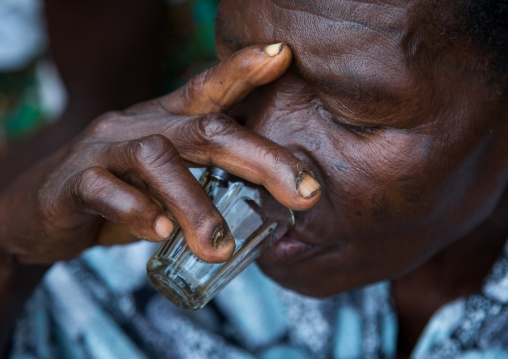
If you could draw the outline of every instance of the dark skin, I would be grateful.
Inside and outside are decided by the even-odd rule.
[[[471,75],[471,69],[458,66],[462,62],[478,70],[488,72],[475,63],[479,59],[466,50],[464,39],[457,38],[453,44],[438,42],[439,18],[446,18],[451,10],[441,7],[434,10],[421,2],[376,5],[368,2],[263,0],[254,2],[224,0],[219,10],[217,33],[218,52],[221,57],[251,43],[281,41],[289,44],[294,54],[293,65],[285,75],[253,96],[258,111],[237,111],[248,127],[289,149],[307,162],[324,188],[321,201],[309,211],[296,214],[296,227],[288,236],[311,246],[298,257],[281,258],[278,244],[258,262],[264,272],[279,283],[307,295],[326,296],[383,279],[394,279],[393,288],[400,324],[399,350],[402,356],[409,354],[427,321],[437,308],[459,297],[477,291],[508,235],[508,210],[506,190],[508,178],[506,100],[496,94],[494,86],[489,87]],[[433,18],[433,28],[425,21]]]
[[[255,183],[264,185],[281,203],[296,210],[305,210],[316,204],[320,197],[319,185],[310,175],[307,166],[287,149],[245,128],[221,112],[243,98],[256,87],[274,80],[287,70],[293,57],[288,47],[277,44],[268,48],[259,45],[246,48],[199,75],[182,88],[164,97],[138,104],[121,112],[112,112],[100,117],[70,143],[29,170],[1,194],[0,213],[3,218],[0,228],[2,267],[0,282],[1,313],[4,320],[1,334],[2,346],[6,343],[9,327],[20,304],[40,278],[47,266],[56,261],[73,258],[90,246],[127,243],[140,239],[159,242],[170,236],[176,221],[182,229],[190,247],[197,256],[209,262],[223,262],[233,253],[234,243],[224,220],[188,169],[189,164],[203,166],[215,165]],[[224,234],[217,238],[218,229]]]
[[[173,229],[172,221],[176,221],[185,233],[187,242],[199,257],[210,262],[222,262],[230,256],[234,248],[234,243],[228,232],[220,239],[218,248],[212,248],[212,240],[217,230],[225,226],[224,220],[188,169],[188,163],[203,166],[218,165],[257,184],[264,184],[285,206],[301,211],[315,204],[320,195],[306,198],[298,192],[298,178],[304,175],[305,165],[287,150],[241,126],[220,112],[244,96],[255,87],[271,81],[287,69],[291,60],[291,51],[286,47],[276,45],[281,52],[276,56],[267,56],[262,45],[249,47],[199,75],[186,86],[164,97],[135,105],[121,112],[109,113],[98,118],[84,132],[54,155],[40,163],[29,175],[21,177],[7,193],[6,203],[11,202],[10,212],[19,207],[20,214],[30,212],[36,223],[34,227],[20,228],[18,223],[6,224],[1,230],[13,233],[16,227],[18,233],[2,243],[20,262],[32,264],[50,263],[75,256],[92,244],[113,244],[132,241],[135,237],[158,242],[168,237]],[[280,166],[278,174],[263,168],[266,163]],[[36,193],[21,192],[20,188],[36,188]],[[248,168],[242,164],[247,160],[255,165]],[[124,233],[117,225],[127,228],[131,234]],[[256,151],[260,147],[267,147],[266,153]],[[195,115],[202,113],[217,113],[214,115]],[[110,221],[97,218],[97,213]],[[74,240],[73,235],[80,236],[80,240]],[[233,75],[229,69],[237,70]]]
[[[155,97],[158,93],[159,67],[163,52],[162,41],[165,23],[165,3],[159,0],[137,1],[124,1],[112,0],[91,2],[46,0],[44,10],[51,55],[67,90],[68,102],[66,109],[56,123],[44,129],[34,137],[23,143],[11,144],[6,155],[1,157],[0,186],[3,192],[36,162],[62,147],[78,134],[97,116],[107,111],[125,107],[137,102]],[[33,288],[45,272],[49,265],[21,265],[13,256],[2,250],[0,277],[0,316],[4,322],[0,329],[0,354],[4,351],[12,322]]]
[[[459,40],[449,47],[438,45],[434,29],[423,21],[433,13],[418,3],[386,4],[382,7],[364,2],[264,0],[254,2],[224,0],[219,10],[217,36],[218,54],[224,61],[219,67],[167,97],[99,118],[77,139],[23,177],[1,198],[2,249],[20,263],[40,264],[71,257],[92,244],[129,242],[133,235],[158,242],[171,231],[169,216],[179,221],[194,252],[207,261],[222,261],[231,253],[232,245],[226,235],[216,251],[209,240],[222,220],[185,169],[187,164],[215,165],[251,181],[263,184],[282,204],[297,210],[295,227],[258,260],[264,272],[282,285],[307,295],[323,297],[383,279],[392,279],[400,327],[399,350],[401,358],[409,354],[428,319],[441,305],[478,289],[507,236],[508,202],[505,192],[508,182],[506,101],[456,63],[473,64],[478,61]],[[293,63],[287,46],[276,57],[267,57],[257,45],[238,54],[239,49],[256,44],[285,42],[293,50]],[[311,179],[307,166],[324,189],[307,198],[296,190],[299,176],[306,174],[308,188],[319,188]],[[242,100],[256,86],[265,84],[246,98]],[[239,126],[231,117],[243,122],[246,127]],[[213,114],[229,109],[228,114]]]

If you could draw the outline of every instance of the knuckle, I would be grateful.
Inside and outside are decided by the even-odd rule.
[[[125,117],[124,113],[117,111],[112,111],[104,114],[95,119],[86,129],[86,134],[94,138],[102,138],[110,136],[115,134],[116,130]]]
[[[143,138],[135,142],[133,149],[134,153],[133,156],[140,165],[157,168],[175,160],[179,159],[179,152],[171,141],[165,136],[159,134],[155,134]]]
[[[185,87],[185,94],[186,94],[188,98],[193,98],[198,94],[202,92],[205,87],[206,79],[208,75],[209,70],[205,70],[205,71],[191,78]]]
[[[104,172],[105,170],[99,167],[91,167],[84,170],[78,175],[73,189],[75,197],[82,201],[86,203],[90,202],[93,198],[97,197],[98,194],[103,192],[107,186],[107,182],[104,177]]]
[[[196,136],[207,143],[215,142],[219,139],[230,135],[238,131],[238,125],[231,119],[225,115],[221,114],[211,115],[200,116],[194,124],[194,131]]]
[[[218,94],[214,85],[218,82],[216,78],[217,76],[217,70],[220,66],[220,64],[213,68],[207,69],[195,76],[184,86],[182,94],[184,106],[188,106],[192,107],[189,114],[212,113],[220,112],[225,109],[221,102],[223,95],[220,91]]]
[[[297,158],[290,152],[284,148],[278,148],[271,152],[271,157],[275,168],[285,169],[289,171],[295,166],[295,162],[297,163],[301,161]]]
[[[281,151],[277,151],[275,152],[270,154],[274,165],[274,167],[278,168],[281,166],[285,166],[287,162],[287,154]]]

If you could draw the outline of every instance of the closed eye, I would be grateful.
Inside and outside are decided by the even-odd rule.
[[[360,134],[373,133],[377,130],[381,129],[381,127],[379,126],[355,126],[347,124],[341,123],[340,126],[345,128],[353,132]]]
[[[357,126],[349,124],[339,120],[329,111],[320,103],[317,107],[318,111],[322,117],[326,118],[330,120],[337,125],[348,130],[357,134],[368,134],[373,133],[377,130],[381,129],[381,126]]]

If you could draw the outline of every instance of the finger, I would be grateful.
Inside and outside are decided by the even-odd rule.
[[[159,99],[162,106],[172,113],[184,115],[195,115],[221,112],[242,99],[255,88],[273,81],[282,75],[290,65],[292,58],[292,54],[289,48],[282,43],[265,46],[253,46],[240,50],[213,67],[204,71],[193,78],[185,85],[172,93]]]
[[[105,221],[102,225],[99,233],[96,238],[96,245],[107,246],[122,244],[129,244],[134,242],[139,241],[139,238],[132,234],[129,230],[122,226],[113,222],[109,221]]]
[[[318,202],[321,194],[321,187],[309,167],[300,159],[294,155],[287,149],[260,135],[240,125],[233,120],[222,114],[196,116],[191,120],[187,117],[174,121],[168,132],[173,135],[174,143],[186,161],[203,166],[217,166],[230,173],[245,179],[253,183],[262,185],[280,202],[293,210],[305,210],[310,208]]]
[[[112,147],[108,151],[107,156],[110,162],[110,171],[119,177],[123,177],[130,172],[135,172],[146,185],[148,190],[175,218],[183,232],[190,248],[197,257],[208,262],[219,263],[228,259],[232,254],[235,247],[234,240],[224,219],[211,200],[189,170],[173,144],[165,137],[161,135],[151,135],[138,140],[131,141]]]
[[[72,179],[71,187],[74,194],[86,212],[102,216],[106,219],[122,226],[136,237],[151,241],[161,241],[168,238],[174,229],[172,221],[164,215],[163,211],[143,192],[118,178],[102,167],[93,167],[85,170]],[[125,239],[125,233],[117,240],[103,237],[101,242],[110,244],[114,243],[121,244]],[[116,231],[108,233],[112,235],[120,232]]]

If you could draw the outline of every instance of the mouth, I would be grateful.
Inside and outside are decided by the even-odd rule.
[[[287,265],[302,261],[314,255],[323,248],[320,246],[312,245],[298,240],[287,234],[278,240],[271,246],[265,250],[261,256],[257,259],[257,263],[263,266],[272,265],[283,264]]]

